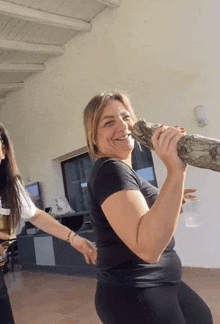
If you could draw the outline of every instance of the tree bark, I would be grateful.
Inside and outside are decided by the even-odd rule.
[[[191,135],[184,135],[179,141],[177,146],[178,154],[182,161],[192,166],[211,170],[220,172],[220,140],[210,138],[195,134]],[[144,120],[139,120],[134,126],[132,134],[135,140],[136,140],[147,147],[151,150],[153,150],[153,146],[151,140],[152,135],[157,128],[161,126],[161,124],[157,124],[149,123]]]

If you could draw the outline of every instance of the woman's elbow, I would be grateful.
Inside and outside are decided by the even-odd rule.
[[[146,254],[146,252],[144,253],[140,253],[139,256],[142,260],[150,264],[158,263],[159,262],[161,257],[161,253],[159,254],[158,255],[155,251],[151,252],[148,251]]]
[[[160,256],[158,257],[151,257],[147,256],[141,259],[145,260],[144,261],[150,264],[155,264],[159,262],[160,258]]]

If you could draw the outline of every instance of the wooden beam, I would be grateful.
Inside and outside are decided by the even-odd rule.
[[[32,44],[24,42],[10,40],[6,40],[0,39],[0,50],[12,50],[26,52],[33,53],[44,54],[54,56],[59,55],[63,55],[65,51],[65,47],[63,46],[44,45],[38,44]]]
[[[22,82],[18,82],[20,83],[0,83],[0,91],[14,90],[18,90],[24,88],[24,83]]]
[[[116,7],[120,7],[120,6],[122,2],[122,0],[95,0],[98,2],[106,4],[107,6]]]
[[[6,98],[0,98],[0,105],[3,104],[7,103],[6,102]]]
[[[91,24],[82,20],[58,15],[30,8],[12,3],[7,2],[3,1],[0,1],[0,14],[24,20],[31,21],[36,23],[54,26],[67,29],[71,29],[79,31],[91,31]]]
[[[45,65],[43,64],[13,64],[8,63],[4,64],[0,64],[0,72],[40,72],[45,70]]]

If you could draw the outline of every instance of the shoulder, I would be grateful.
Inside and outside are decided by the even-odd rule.
[[[134,170],[124,163],[116,159],[104,158],[96,161],[91,176],[89,180],[89,184],[88,188],[90,193],[100,204],[108,197],[114,193],[124,190],[140,190],[140,186],[138,177]]]
[[[105,170],[112,169],[130,169],[126,164],[119,160],[114,158],[109,158],[105,157],[107,158],[100,158],[95,162],[93,170],[97,171],[101,169],[107,169]]]
[[[90,178],[90,185],[92,185],[96,182],[102,181],[103,183],[103,180],[108,181],[112,181],[117,182],[117,180],[121,182],[122,180],[125,181],[131,179],[134,181],[139,183],[139,179],[135,171],[128,166],[128,165],[121,161],[113,158],[100,158],[95,162]]]

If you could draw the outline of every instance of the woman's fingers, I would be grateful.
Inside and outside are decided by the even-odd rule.
[[[185,134],[185,129],[177,126],[173,127],[166,127],[163,125],[160,126],[160,127],[156,129],[152,137],[152,143],[155,149],[159,144],[159,146],[163,145],[167,146],[173,138],[174,138],[179,135],[179,138],[175,138],[178,140]]]
[[[89,263],[96,264],[97,258],[97,251],[95,247],[88,241],[86,241],[87,246],[87,250],[84,256],[85,256],[87,262],[88,259]]]
[[[7,234],[3,232],[0,232],[0,239],[3,240],[9,240],[10,239],[10,235]]]
[[[152,137],[152,142],[154,149],[159,157],[165,165],[166,166],[168,170],[172,171],[177,170],[185,171],[187,166],[180,158],[178,155],[177,149],[178,143],[181,138],[185,133],[185,129],[180,128],[176,126],[177,127],[171,127],[164,129],[164,126],[159,127],[161,128],[156,129]]]
[[[154,142],[155,144],[158,139],[159,141],[160,136],[164,130],[164,125],[161,125],[160,127],[155,130],[152,136],[152,143],[154,147]]]
[[[168,155],[171,153],[173,153],[174,149],[176,152],[177,144],[183,135],[178,129],[174,128],[169,128],[162,131],[163,132],[158,132],[157,136],[154,140],[154,144],[155,151],[160,150],[160,152],[163,156],[163,154]]]
[[[9,242],[2,242],[4,243],[0,244],[0,256],[5,256],[5,253],[7,249]],[[0,232],[0,239],[3,240],[8,241],[10,239],[10,235],[7,234],[3,232]]]
[[[192,193],[197,191],[197,189],[184,189],[184,194],[187,194]]]
[[[5,254],[5,250],[0,244],[0,256],[4,256]]]
[[[178,130],[174,129],[168,129],[164,131],[161,135],[159,139],[159,145],[164,148],[165,151],[167,151],[167,150],[172,143],[173,145],[177,144],[178,137],[179,133]]]
[[[90,259],[89,255],[85,253],[84,256],[85,259],[87,264],[90,264]]]
[[[73,237],[72,241],[71,242],[72,247],[73,247],[84,255],[85,259],[88,264],[91,263],[96,264],[97,256],[97,251],[95,246],[88,240],[77,235],[78,236]]]
[[[198,199],[198,198],[197,196],[192,193],[194,193],[198,190],[196,189],[185,189],[184,192],[184,198],[187,199]]]

